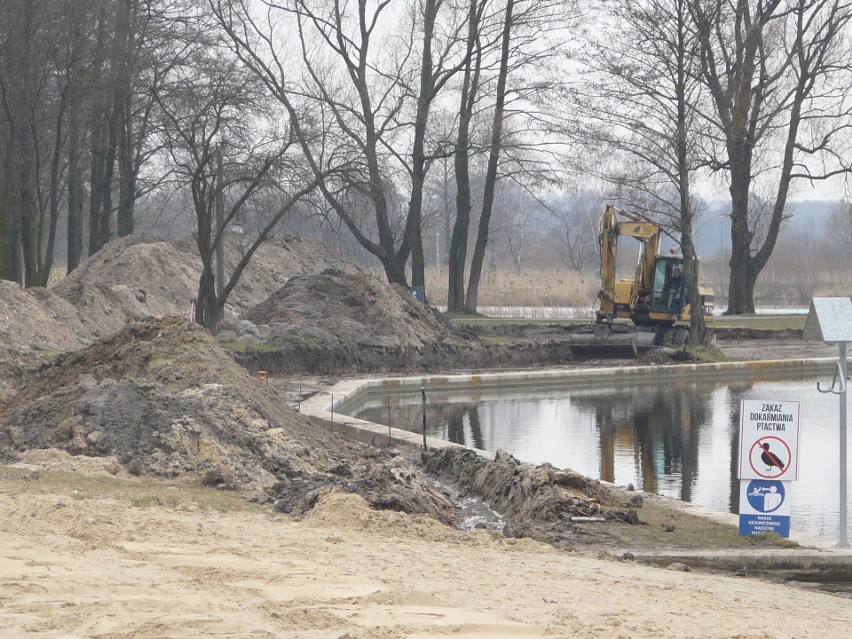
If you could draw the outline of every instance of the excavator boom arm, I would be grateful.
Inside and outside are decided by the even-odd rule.
[[[600,238],[602,287],[599,296],[601,303],[601,313],[612,314],[615,301],[615,286],[618,239],[622,236],[637,238],[642,245],[630,302],[631,307],[635,306],[640,289],[647,288],[650,279],[653,275],[653,263],[659,249],[662,233],[659,226],[633,213],[608,205],[602,217]],[[623,217],[624,221],[619,221],[618,216]]]

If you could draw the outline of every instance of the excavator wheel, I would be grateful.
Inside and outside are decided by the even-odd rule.
[[[690,333],[688,328],[676,328],[672,329],[674,333],[671,346],[677,349],[683,348],[688,341]]]

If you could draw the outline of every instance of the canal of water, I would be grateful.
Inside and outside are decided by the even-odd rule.
[[[426,435],[485,450],[504,449],[525,462],[548,463],[623,486],[632,483],[636,488],[732,513],[739,511],[738,449],[741,400],[801,401],[799,479],[791,485],[789,495],[792,507],[791,528],[829,539],[837,539],[839,502],[838,397],[817,392],[815,379],[775,376],[768,378],[713,380],[682,378],[657,384],[619,385],[602,388],[584,384],[538,389],[506,388],[460,392],[430,392],[427,398]],[[351,414],[358,418],[420,433],[423,425],[420,392],[410,394],[370,395]]]

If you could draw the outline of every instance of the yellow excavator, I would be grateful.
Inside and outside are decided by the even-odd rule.
[[[600,229],[601,275],[602,285],[597,297],[599,304],[596,314],[595,337],[601,339],[608,337],[616,325],[632,323],[637,330],[654,334],[653,344],[659,346],[681,347],[688,341],[691,306],[684,281],[683,256],[673,251],[669,254],[659,254],[662,232],[661,227],[637,214],[608,205],[602,217]],[[640,242],[640,252],[633,279],[616,280],[616,265],[620,237],[632,237]],[[714,302],[713,291],[699,285],[699,301],[706,322],[712,321]],[[696,269],[701,264],[696,259]]]

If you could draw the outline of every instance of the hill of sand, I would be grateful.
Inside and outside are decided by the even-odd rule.
[[[180,314],[188,317],[198,290],[201,262],[191,237],[166,241],[150,236],[133,236],[114,240],[49,289],[24,289],[11,282],[0,281],[0,361],[31,357],[40,353],[73,350],[114,333],[131,321],[168,314]],[[355,266],[344,264],[317,240],[288,237],[274,237],[260,247],[243,273],[225,308],[226,317],[239,317],[280,288],[291,276],[318,272],[330,268],[355,271]],[[233,235],[225,238],[226,278],[230,274],[245,250],[246,237]]]

